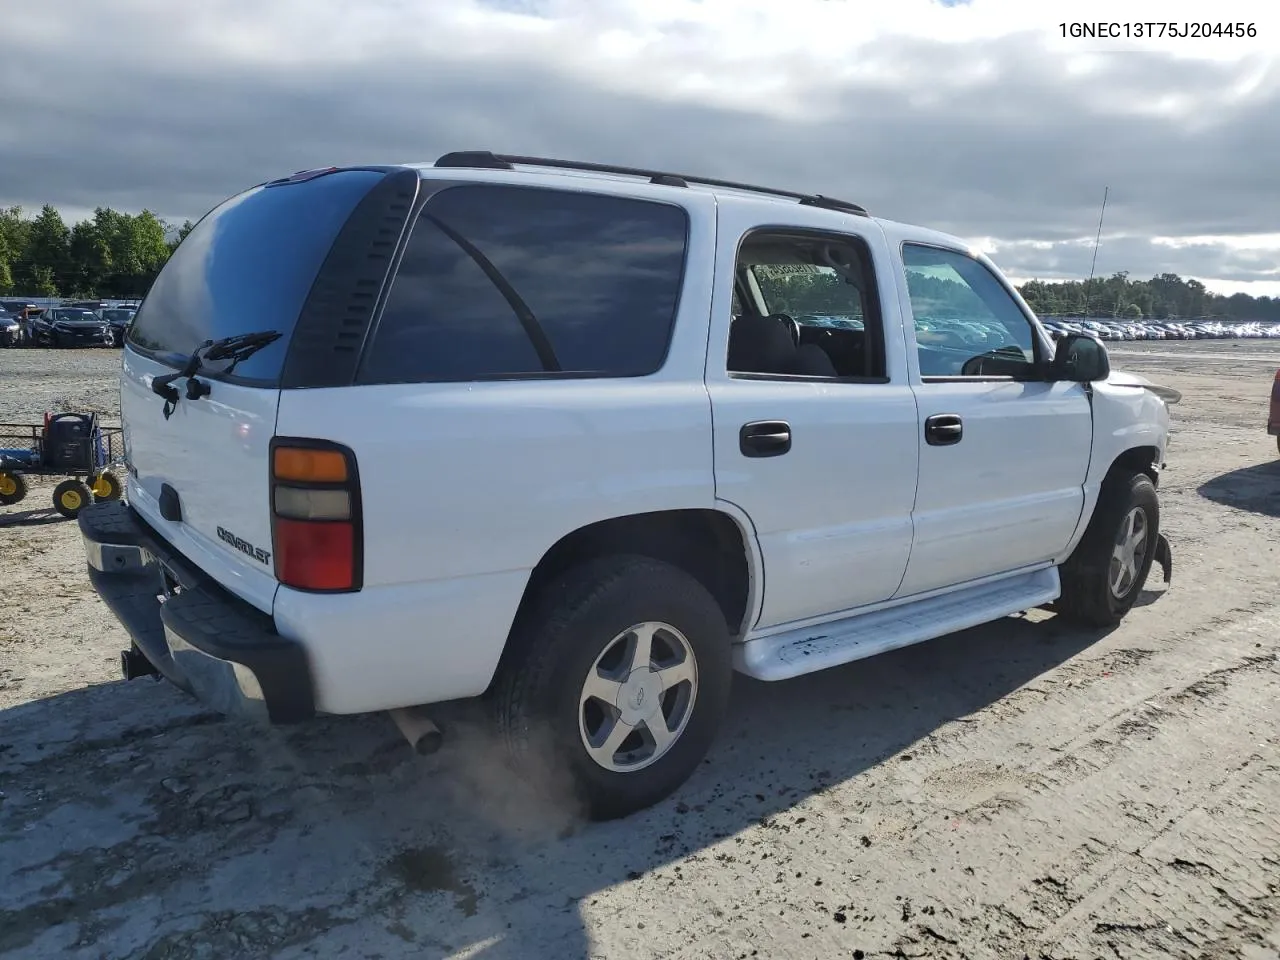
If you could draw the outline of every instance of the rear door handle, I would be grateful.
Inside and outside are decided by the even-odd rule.
[[[963,436],[963,424],[960,416],[953,414],[939,414],[928,417],[925,421],[924,429],[926,442],[930,445],[936,446],[951,445],[959,443]]]
[[[790,450],[792,437],[789,424],[784,421],[756,421],[742,425],[739,436],[740,450],[744,456],[752,458],[770,457],[783,455]]]

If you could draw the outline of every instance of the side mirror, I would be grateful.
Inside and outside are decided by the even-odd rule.
[[[1076,333],[1067,333],[1058,340],[1050,368],[1052,380],[1084,383],[1105,380],[1110,374],[1109,356],[1103,343],[1092,335]]]

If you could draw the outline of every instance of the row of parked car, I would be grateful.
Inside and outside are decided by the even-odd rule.
[[[1120,341],[1132,340],[1280,338],[1280,323],[1254,321],[1244,322],[1209,320],[1180,321],[1164,320],[1100,320],[1077,318],[1042,318],[1043,325],[1053,334],[1082,333],[1091,334],[1103,340]]]
[[[0,346],[34,346],[53,347],[122,345],[125,329],[138,308],[138,302],[81,301],[43,308],[25,301],[0,301]],[[1079,318],[1042,318],[1042,322],[1051,334],[1086,333],[1107,341],[1280,338],[1280,323],[1205,320],[1183,321],[1161,320],[1102,320]],[[927,319],[923,324],[931,329],[937,327],[950,334],[959,325],[967,335],[983,325],[969,321],[942,321]],[[997,337],[1003,332],[992,330],[992,335]],[[979,337],[988,331],[977,329]]]
[[[0,301],[0,346],[9,347],[30,346],[49,347],[98,346],[122,346],[126,328],[137,309],[137,302],[80,301],[44,307],[25,301]]]

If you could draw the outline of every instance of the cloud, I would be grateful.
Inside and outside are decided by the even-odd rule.
[[[1280,153],[1280,17],[1257,5],[1255,38],[1112,40],[1064,37],[1059,22],[1115,21],[1095,0],[1054,7],[1008,0],[857,2],[853,0],[574,0],[205,0],[200,5],[143,0],[46,0],[5,14],[6,46],[24,53],[0,62],[0,201],[82,212],[100,204],[135,210],[145,206],[172,220],[194,217],[247,185],[294,170],[333,163],[427,160],[453,149],[481,148],[662,167],[846,196],[882,215],[981,239],[1004,269],[1018,277],[1086,276],[1103,188],[1111,187],[1098,273],[1128,270],[1137,278],[1168,271],[1280,293],[1275,246],[1261,240],[1280,223],[1274,164]],[[1203,4],[1127,3],[1126,22],[1204,20]]]

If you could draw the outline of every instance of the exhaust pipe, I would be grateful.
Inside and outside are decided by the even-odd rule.
[[[424,756],[432,754],[440,749],[444,735],[433,721],[414,708],[398,708],[388,711],[391,717],[416,754]]]

